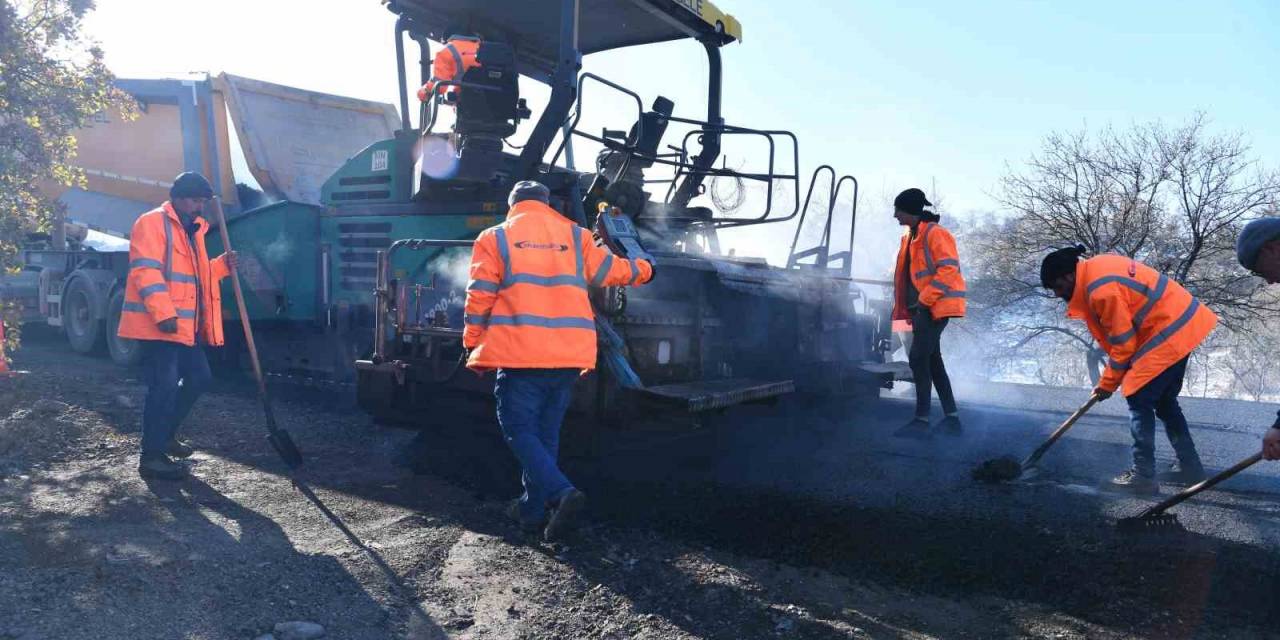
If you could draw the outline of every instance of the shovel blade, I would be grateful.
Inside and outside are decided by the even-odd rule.
[[[1018,460],[1009,456],[988,460],[974,468],[971,472],[971,477],[978,482],[992,484],[1016,480],[1023,474],[1023,469]]]
[[[269,442],[287,466],[291,469],[295,469],[303,465],[303,458],[301,453],[287,431],[279,429],[268,434],[267,438]]]

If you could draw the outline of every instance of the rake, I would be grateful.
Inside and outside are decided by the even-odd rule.
[[[1128,532],[1137,532],[1181,528],[1176,514],[1165,513],[1168,509],[1192,497],[1245,470],[1262,459],[1262,453],[1258,452],[1235,465],[1155,505],[1148,508],[1138,515],[1120,519],[1117,523],[1118,529]]]

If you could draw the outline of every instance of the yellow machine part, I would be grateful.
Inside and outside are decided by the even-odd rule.
[[[676,3],[694,14],[711,26],[718,27],[727,35],[738,42],[742,42],[742,25],[735,17],[721,10],[714,4],[708,0],[676,0]]]

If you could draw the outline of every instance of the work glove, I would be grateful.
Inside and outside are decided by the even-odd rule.
[[[1280,460],[1280,427],[1273,427],[1267,431],[1263,439],[1262,453],[1265,460]]]
[[[161,332],[168,334],[173,334],[178,332],[178,325],[176,317],[171,317],[157,323]]]
[[[1094,390],[1093,394],[1099,402],[1104,401],[1110,398],[1114,393],[1114,391],[1105,390],[1100,387]]]

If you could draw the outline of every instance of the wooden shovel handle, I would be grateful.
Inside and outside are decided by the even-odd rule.
[[[1096,404],[1102,400],[1095,394],[1052,433],[1050,437],[1022,462],[1022,467],[1026,469],[1034,465],[1058,439],[1062,437],[1075,423]]]
[[[245,303],[241,285],[238,276],[237,269],[231,269],[230,274],[239,314],[256,381],[260,395],[265,397],[266,391],[255,343]],[[219,230],[225,252],[232,251],[225,217],[219,196],[215,196],[210,200],[219,225]]]

